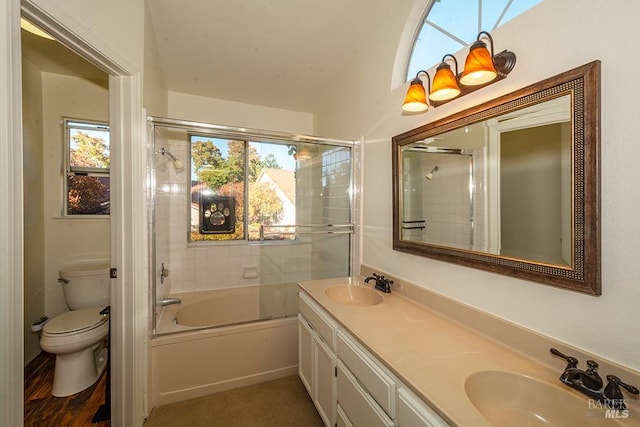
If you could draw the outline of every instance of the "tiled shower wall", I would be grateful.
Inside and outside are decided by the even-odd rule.
[[[156,228],[155,232],[156,300],[172,293],[261,284],[280,283],[349,274],[344,266],[349,264],[349,235],[299,235],[295,242],[246,242],[188,243],[190,181],[188,166],[177,172],[170,162],[160,154],[156,154]],[[349,161],[342,152],[332,157],[329,164],[319,152],[316,158],[303,162],[298,162],[296,199],[298,224],[320,224],[330,222],[349,223],[349,206],[344,195],[349,189],[350,173],[343,173]],[[158,128],[156,132],[155,152],[164,146],[187,165],[189,157],[186,132]],[[169,271],[169,277],[160,284],[160,266],[162,262]],[[336,197],[323,197],[331,193]]]
[[[424,157],[422,171],[431,171],[436,164],[439,168],[430,181],[422,176],[422,212],[426,221],[426,228],[423,237],[432,243],[472,249],[485,246],[485,200],[482,174],[483,153],[481,148],[472,155],[433,154]],[[474,165],[473,172],[474,186],[470,190],[470,162],[473,157]],[[472,229],[471,222],[472,217],[475,225]],[[473,194],[473,204],[471,203],[470,194]]]

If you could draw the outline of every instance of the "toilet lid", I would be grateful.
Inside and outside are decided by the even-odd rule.
[[[89,309],[77,310],[67,312],[56,317],[45,324],[44,328],[44,332],[48,334],[62,334],[81,331],[94,328],[101,325],[108,320],[108,315],[100,315],[101,308],[93,308]]]

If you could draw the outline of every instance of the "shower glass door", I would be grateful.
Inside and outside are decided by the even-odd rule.
[[[346,276],[351,275],[351,240],[353,228],[351,224],[352,146],[301,143],[295,146],[296,163],[291,179],[285,187],[290,189],[289,196],[295,201],[288,217],[260,224],[259,252],[261,281],[260,295],[260,316],[266,318],[297,314],[297,281]]]
[[[150,157],[154,160],[149,171],[154,190],[151,199],[152,218],[152,261],[153,271],[151,297],[155,307],[154,330],[163,299],[202,292],[210,299],[211,291],[220,290],[222,312],[231,294],[243,298],[242,316],[234,316],[228,323],[240,323],[297,315],[297,281],[345,276],[352,274],[352,211],[353,143],[349,142],[237,128],[167,119],[150,118]]]

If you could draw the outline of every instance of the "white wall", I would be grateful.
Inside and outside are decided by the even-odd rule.
[[[45,257],[44,267],[45,312],[50,318],[68,310],[60,284],[56,280],[60,269],[66,266],[101,261],[109,262],[110,240],[109,216],[86,218],[63,217],[63,175],[64,134],[61,122],[62,117],[92,120],[108,121],[108,88],[80,78],[42,72],[43,144],[44,212],[45,245],[44,250]],[[28,208],[24,216],[28,216]]]
[[[637,267],[640,224],[636,216],[640,209],[640,146],[638,142],[640,131],[640,104],[636,101],[640,86],[637,81],[629,79],[630,72],[640,66],[640,59],[629,49],[639,38],[637,19],[640,14],[640,3],[632,0],[611,2],[595,0],[586,4],[579,0],[545,0],[540,4],[493,32],[497,52],[507,48],[517,54],[517,66],[507,79],[422,115],[402,116],[400,107],[406,86],[389,93],[395,54],[407,13],[414,1],[399,2],[376,33],[371,35],[370,44],[362,47],[357,69],[345,73],[344,88],[351,82],[355,93],[336,91],[335,113],[328,111],[317,119],[316,133],[345,138],[365,137],[364,176],[364,262],[457,300],[637,370],[640,366],[638,355],[639,329],[640,271]],[[391,167],[391,137],[397,134],[589,62],[597,59],[602,60],[602,193],[602,296],[595,297],[398,252],[392,250]],[[466,51],[457,55],[461,63]]]
[[[159,54],[153,29],[150,20],[151,19],[148,2],[145,2],[144,66],[143,81],[143,104],[148,115],[164,117],[167,116],[168,100],[168,93],[163,71],[160,63]]]
[[[228,101],[169,91],[169,117],[173,119],[182,119],[207,123],[239,127],[313,135],[313,118],[312,114]]]

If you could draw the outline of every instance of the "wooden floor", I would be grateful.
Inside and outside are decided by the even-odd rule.
[[[105,401],[106,377],[104,373],[96,383],[84,391],[68,397],[53,397],[51,393],[55,361],[55,355],[43,352],[26,366],[24,374],[25,379],[24,426],[42,427],[57,426],[63,427],[72,426],[86,426],[109,427],[111,422],[107,421],[92,424],[91,420],[98,409]]]

